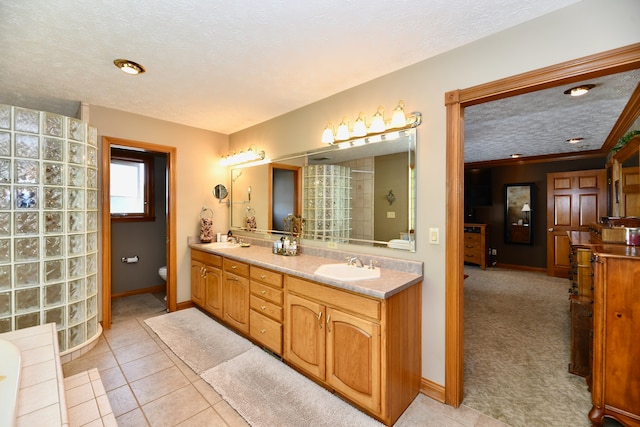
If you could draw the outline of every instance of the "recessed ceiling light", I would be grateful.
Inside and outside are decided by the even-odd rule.
[[[565,141],[572,144],[575,144],[583,140],[585,138],[578,137],[580,138],[572,138]]]
[[[513,153],[515,154],[511,154],[511,158],[517,158],[521,157],[521,154],[519,153]]]
[[[596,86],[593,84],[585,84],[587,85],[582,85],[568,89],[563,93],[569,95],[574,96],[581,96],[585,94],[590,90],[594,88]]]
[[[117,59],[113,61],[119,69],[128,74],[135,75],[144,73],[146,71],[144,67],[137,63],[136,62],[124,59]]]

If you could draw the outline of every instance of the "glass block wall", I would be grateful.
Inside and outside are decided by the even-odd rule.
[[[97,130],[79,120],[55,114],[0,104],[0,333],[52,322],[56,323],[61,353],[79,346],[99,333],[98,322],[98,169]]]
[[[303,234],[305,238],[340,242],[348,239],[350,234],[351,210],[351,199],[350,195],[351,183],[350,168],[338,165],[311,165],[303,167],[303,216],[305,223]]]

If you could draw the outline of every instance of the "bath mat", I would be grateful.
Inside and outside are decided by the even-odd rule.
[[[252,427],[270,427],[274,426],[289,427],[309,426],[382,427],[383,425],[313,382],[256,346],[248,351],[203,373],[201,377],[215,389]]]
[[[248,340],[231,331],[195,308],[192,308],[150,318],[144,321],[165,343],[174,353],[198,374],[203,372],[250,349],[252,345]]]

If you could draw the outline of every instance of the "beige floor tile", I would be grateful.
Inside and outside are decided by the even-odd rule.
[[[109,369],[104,370],[100,373],[102,382],[106,391],[109,391],[119,387],[127,383],[127,382],[119,366],[114,367]]]
[[[476,424],[475,422],[474,427],[509,427],[509,425],[501,421],[495,419],[483,414],[481,414],[478,418]],[[588,423],[584,424],[588,426]]]
[[[112,319],[111,329],[105,329],[103,333],[104,337],[108,340],[110,337],[123,334],[124,333],[130,332],[136,329],[142,329],[141,325],[133,318],[120,320],[118,319]]]
[[[214,405],[214,409],[225,421],[230,427],[247,427],[250,425],[225,401],[223,400]]]
[[[139,327],[139,328],[119,334],[113,334],[106,338],[108,343],[112,350],[127,346],[141,342],[151,339],[148,333],[143,329]]]
[[[207,408],[209,405],[199,392],[190,384],[182,388],[142,406],[142,410],[152,426],[156,427],[169,426],[173,426],[190,418]]]
[[[57,365],[54,359],[50,359],[24,368],[21,372],[21,377],[20,381],[21,387],[25,387],[39,383],[48,380],[56,378],[57,369]]]
[[[65,390],[68,390],[90,382],[89,376],[87,370],[64,378],[64,384]]]
[[[135,360],[122,365],[121,366],[124,375],[128,382],[132,382],[144,377],[168,368],[174,365],[164,352],[159,352]]]
[[[110,404],[109,397],[105,394],[100,396],[96,396],[96,401],[101,417],[104,417],[110,414],[113,414],[113,410]]]
[[[94,354],[91,352],[62,366],[63,372],[65,377],[73,375],[92,368],[96,368],[101,371],[117,366],[117,361],[111,352]]]
[[[115,417],[113,413],[106,415],[102,417],[103,427],[118,427],[118,424]]]
[[[89,400],[94,400],[94,395],[92,386],[90,382],[85,383],[73,388],[65,388],[65,394],[68,407],[76,406]]]
[[[131,388],[139,403],[143,405],[183,387],[190,383],[182,373],[175,365],[164,370],[130,383]]]
[[[107,392],[110,404],[114,414],[117,417],[134,409],[139,406],[128,384],[118,388]]]
[[[146,419],[141,409],[139,407],[135,409],[122,415],[117,417],[116,420],[119,427],[139,427],[150,426]]]
[[[227,427],[227,423],[211,408],[208,408],[203,411],[179,424],[177,425],[180,427]]]
[[[194,386],[212,406],[220,402],[222,398],[208,383],[201,379],[192,383]]]
[[[134,344],[132,344],[114,349],[113,352],[119,364],[123,364],[140,358],[154,353],[162,351],[155,341],[149,337]]]
[[[172,361],[182,372],[186,376],[189,381],[193,383],[201,379],[185,362],[184,362],[176,355],[171,350],[167,349],[165,353]]]
[[[61,425],[61,417],[59,405],[57,403],[22,416],[17,419],[17,427],[45,427]],[[46,423],[46,425],[42,424]]]
[[[92,399],[85,402],[68,408],[69,421],[70,425],[75,426],[82,426],[90,422],[95,420],[100,419],[100,415],[96,401]]]

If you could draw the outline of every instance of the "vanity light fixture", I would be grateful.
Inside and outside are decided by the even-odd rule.
[[[574,97],[585,95],[588,91],[594,88],[596,86],[593,84],[584,84],[586,85],[582,85],[565,90],[563,93],[571,96]]]
[[[237,153],[233,152],[226,155],[221,158],[220,163],[223,166],[229,166],[241,164],[250,162],[261,161],[265,159],[265,151],[258,151],[256,147],[252,145],[245,151],[241,151]]]
[[[116,66],[122,71],[127,74],[134,75],[141,74],[146,71],[144,67],[136,62],[125,59],[117,59],[113,61]]]
[[[565,141],[569,143],[571,144],[575,144],[580,142],[585,138],[578,137],[580,138],[572,138]]]
[[[343,142],[364,137],[378,135],[391,130],[399,130],[417,127],[422,123],[422,116],[419,112],[414,112],[407,116],[404,111],[405,105],[402,99],[394,110],[393,117],[389,122],[385,122],[383,114],[385,109],[380,105],[372,118],[371,124],[367,127],[366,118],[361,112],[353,124],[353,129],[349,130],[349,122],[345,116],[335,132],[332,123],[328,124],[323,131],[321,141],[327,144],[333,144],[338,141]],[[372,141],[365,141],[361,143],[374,142]]]

